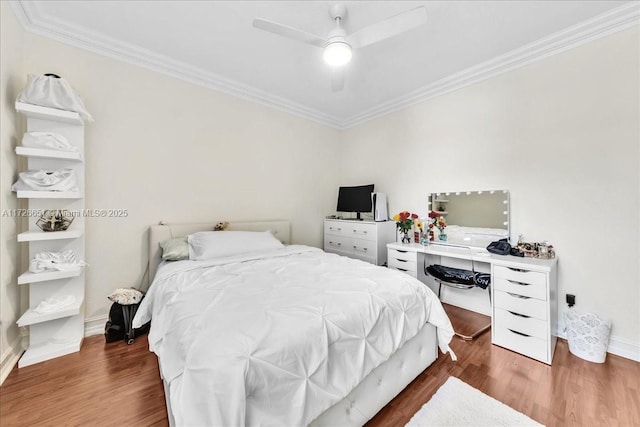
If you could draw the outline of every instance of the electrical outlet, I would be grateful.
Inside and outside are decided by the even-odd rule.
[[[575,305],[576,299],[575,295],[570,294],[566,294],[566,301],[569,307],[571,307]]]

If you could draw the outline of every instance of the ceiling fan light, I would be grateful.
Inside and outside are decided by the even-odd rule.
[[[328,44],[325,48],[324,52],[323,57],[326,63],[332,66],[340,66],[344,65],[350,61],[352,57],[352,50],[350,45],[345,42],[340,41],[336,41]]]

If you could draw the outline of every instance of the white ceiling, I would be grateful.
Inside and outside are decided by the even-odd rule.
[[[334,2],[311,1],[21,1],[13,5],[17,15],[27,30],[106,55],[144,66],[208,87],[272,106],[339,128],[345,128],[426,98],[476,81],[638,23],[638,2],[618,1],[347,1],[348,13],[344,23],[348,33],[396,14],[423,5],[427,6],[427,24],[385,41],[354,51],[353,60],[347,66],[345,90],[335,93],[331,90],[330,67],[322,63],[322,49],[252,28],[252,20],[258,16],[326,37],[333,24],[327,10]]]

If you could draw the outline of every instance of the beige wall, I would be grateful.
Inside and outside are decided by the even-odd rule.
[[[361,176],[380,184],[377,189],[388,194],[391,214],[404,209],[426,214],[428,192],[497,189],[510,189],[512,238],[522,232],[526,241],[549,240],[556,248],[559,259],[559,294],[563,311],[565,293],[574,293],[577,298],[576,310],[596,313],[613,320],[613,333],[620,343],[640,347],[640,275],[639,140],[639,35],[636,27],[420,104],[351,129],[342,134],[344,159],[360,158],[359,167],[343,167],[343,178],[358,180]]]
[[[186,83],[167,76],[94,54],[28,33],[25,39],[25,69],[27,73],[56,73],[67,79],[83,98],[95,121],[86,125],[85,149],[86,209],[123,209],[129,212],[127,218],[86,218],[86,315],[88,320],[95,319],[96,327],[103,328],[109,304],[107,297],[114,288],[138,285],[147,262],[147,228],[161,220],[172,222],[287,219],[292,223],[293,242],[318,246],[322,245],[322,218],[334,209],[336,182],[334,164],[337,131],[333,129],[268,108]]]
[[[8,2],[0,2],[1,33],[0,42],[0,195],[0,370],[0,383],[12,368],[12,363],[20,350],[20,332],[16,322],[21,314],[21,291],[17,283],[17,276],[21,273],[20,248],[16,240],[16,234],[21,228],[22,218],[11,216],[9,212],[21,206],[10,189],[17,176],[20,161],[16,158],[14,150],[21,133],[23,122],[17,115],[13,106],[19,91],[23,88],[26,81],[23,65],[24,32],[11,11]]]

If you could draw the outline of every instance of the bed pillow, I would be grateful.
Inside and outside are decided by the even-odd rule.
[[[185,237],[181,237],[169,239],[163,241],[159,243],[162,250],[162,259],[168,261],[186,260],[189,259],[189,246],[186,235]]]
[[[189,256],[190,260],[205,260],[263,250],[284,248],[284,245],[269,232],[237,231],[207,232],[205,231],[192,234],[188,236]]]

